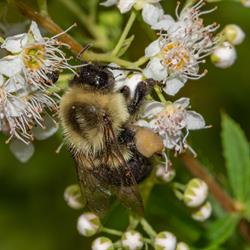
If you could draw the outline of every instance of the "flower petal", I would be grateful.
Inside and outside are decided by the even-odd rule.
[[[33,127],[32,131],[34,136],[37,140],[44,140],[50,137],[56,133],[58,129],[58,127],[53,120],[49,115],[46,115],[44,118],[44,124],[45,128],[39,127],[41,126]]]
[[[118,0],[107,0],[104,2],[100,3],[100,5],[107,7],[117,4]]]
[[[160,45],[159,39],[158,39],[154,41],[146,47],[145,52],[145,57],[152,57],[158,54],[160,51],[161,50]]]
[[[188,110],[186,119],[187,123],[187,129],[192,130],[201,129],[205,127],[205,121],[203,117],[198,113],[194,111],[189,111]]]
[[[143,7],[142,14],[143,19],[147,24],[151,25],[155,25],[163,14],[164,12],[160,4],[150,4],[146,3]]]
[[[135,93],[135,90],[138,85],[139,82],[142,81],[143,76],[141,75],[143,74],[138,73],[137,74],[133,74],[130,78],[129,76],[124,83],[124,85],[129,87],[130,91],[130,97],[133,98]]]
[[[27,44],[28,40],[28,34],[26,33],[22,33],[24,34],[19,34],[14,36],[8,37],[6,38],[4,42],[1,46],[1,48],[3,48],[13,53],[17,53],[21,52],[26,44]]]
[[[24,78],[19,74],[17,74],[10,78],[9,79],[6,84],[5,89],[8,93],[18,92],[16,91],[21,90],[25,87],[26,83]]]
[[[44,39],[41,34],[40,31],[36,22],[32,21],[30,28],[29,33],[32,33],[33,37],[34,37],[35,41],[44,41]]]
[[[8,116],[15,117],[21,116],[24,112],[28,104],[19,98],[15,96],[12,96],[8,98],[6,105],[6,112]]]
[[[136,0],[119,0],[118,5],[118,7],[120,11],[122,14],[127,12],[130,11],[133,6],[136,2]]]
[[[0,60],[0,74],[2,74],[8,77],[11,77],[16,74],[20,72],[22,68],[22,62],[20,57],[18,56],[7,56],[1,59]]]
[[[0,74],[0,87],[3,86],[4,82],[4,78],[2,74]]]
[[[26,144],[19,140],[15,139],[13,139],[10,143],[10,150],[13,154],[20,162],[24,163],[28,161],[31,157],[33,154],[35,150],[33,145],[32,143]]]
[[[157,30],[163,30],[168,31],[168,30],[175,22],[173,18],[169,15],[164,15],[154,24],[153,24],[151,28]]]
[[[151,78],[157,81],[162,81],[166,79],[167,75],[168,75],[167,70],[162,64],[160,58],[153,58],[147,65],[143,72],[143,73],[147,78]]]
[[[190,99],[185,97],[184,97],[182,98],[181,98],[174,102],[175,105],[179,105],[180,106],[184,109],[186,109],[190,104]]]
[[[169,95],[174,96],[184,85],[185,81],[182,80],[177,78],[174,78],[166,81],[166,86],[162,89]]]
[[[146,121],[142,119],[139,120],[134,123],[134,124],[138,126],[147,128],[151,128],[150,124]]]
[[[166,106],[162,103],[155,101],[151,102],[149,102],[145,105],[143,115],[142,117],[146,118],[150,118],[149,119],[153,117],[162,111],[165,107]]]

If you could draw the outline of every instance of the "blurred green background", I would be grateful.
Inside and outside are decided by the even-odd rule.
[[[76,182],[76,176],[73,162],[65,148],[58,155],[54,152],[61,142],[62,138],[59,133],[48,140],[35,143],[36,152],[30,161],[26,164],[19,163],[10,152],[8,146],[4,144],[5,138],[0,136],[1,143],[0,148],[0,250],[70,250],[90,249],[90,240],[80,236],[76,229],[76,220],[80,213],[69,208],[64,201],[63,192],[66,186]],[[221,150],[220,133],[220,112],[225,111],[241,125],[250,140],[250,10],[235,2],[227,0],[217,4],[219,9],[204,18],[209,22],[218,22],[222,28],[225,24],[236,23],[246,32],[246,38],[243,44],[237,47],[238,58],[236,63],[231,68],[224,70],[215,68],[209,61],[206,66],[210,72],[205,77],[198,81],[188,83],[175,98],[186,96],[191,98],[192,107],[204,116],[208,124],[212,124],[213,128],[206,130],[191,133],[192,146],[199,154],[199,158],[208,164],[210,170],[217,176],[220,181],[226,185],[224,175],[225,169]],[[197,241],[202,230],[200,224],[192,221],[168,188],[168,186],[158,186],[154,190],[145,214],[156,230],[169,229],[176,233],[179,238],[190,243]],[[8,6],[5,1],[0,0],[0,29],[3,36],[23,32],[29,23],[18,12],[12,5]],[[49,0],[49,12],[52,17],[61,27],[66,28],[75,22],[80,24],[72,33],[81,43],[85,42],[85,30],[81,26],[77,17],[58,0]],[[133,60],[143,55],[145,46],[152,40],[152,34],[150,30],[145,30],[145,26],[138,20],[131,31],[136,37],[131,47],[125,56]],[[98,12],[102,22],[112,25],[116,28],[110,36],[117,38],[120,30],[119,23],[124,24],[128,16],[124,15],[122,20],[116,8],[100,8]],[[106,223],[120,229],[126,227],[126,210],[119,207],[114,209],[106,219]],[[189,180],[189,174],[182,169],[180,162],[176,161],[177,171],[177,178],[183,181]],[[172,13],[175,7],[175,1],[168,0],[163,2],[166,11]],[[75,0],[84,11],[88,2],[93,0]],[[230,245],[227,249],[237,249],[237,240],[232,239]],[[35,1],[26,1],[35,7]],[[112,39],[109,46],[116,44]],[[172,211],[176,211],[174,216]]]

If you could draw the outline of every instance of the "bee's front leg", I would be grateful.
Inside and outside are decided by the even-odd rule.
[[[148,80],[140,81],[137,85],[132,98],[129,102],[128,105],[128,110],[131,115],[135,114],[139,109],[144,100],[146,95],[147,95],[154,84],[154,80],[152,79],[146,79]],[[126,86],[124,86],[122,90],[121,90],[125,97],[129,95],[130,93],[130,89]]]

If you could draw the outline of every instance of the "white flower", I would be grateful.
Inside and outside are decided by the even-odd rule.
[[[202,116],[194,111],[187,110],[190,102],[188,98],[181,98],[173,103],[169,102],[165,104],[155,101],[147,103],[144,110],[143,116],[144,120],[140,120],[136,123],[140,126],[147,127],[151,129],[160,135],[163,139],[164,144],[167,149],[173,149],[177,153],[182,153],[186,148],[190,148],[186,142],[186,139],[190,130],[194,130],[206,128],[204,120]]]
[[[227,41],[234,45],[238,45],[238,44],[242,43],[245,38],[245,34],[244,32],[238,25],[234,24],[228,24],[230,25],[226,25],[224,29],[224,35]]]
[[[9,37],[7,37],[1,47],[12,53],[12,55],[7,56],[1,59],[0,60],[0,73],[8,77],[11,77],[19,73],[24,75],[26,80],[28,84],[43,89],[53,83],[57,80],[58,74],[61,70],[66,69],[71,69],[71,67],[68,63],[68,60],[60,48],[62,46],[67,46],[56,39],[58,35],[51,38],[43,38],[40,32],[36,23],[32,21],[29,31],[25,33]]]
[[[77,228],[80,234],[87,237],[91,237],[92,236],[98,232],[101,226],[100,218],[93,213],[83,213],[78,219],[77,224]]]
[[[142,249],[143,245],[144,245],[142,236],[141,235],[139,232],[130,230],[130,231],[125,232],[122,237],[121,242],[122,246],[124,250],[138,250]]]
[[[160,17],[163,15],[163,10],[159,3],[162,0],[105,0],[107,1],[101,3],[101,5],[108,7],[116,4],[122,14],[127,12],[131,10],[133,7],[138,10],[142,10],[142,15],[145,22],[151,25],[155,24],[155,23],[159,22]]]
[[[185,204],[189,207],[197,207],[201,205],[206,199],[208,195],[208,187],[206,183],[200,179],[196,178],[190,180],[187,185],[185,190],[184,193],[183,199]]]
[[[178,244],[177,242],[176,250],[190,250],[190,248],[187,244],[183,242],[179,242]]]
[[[74,209],[80,209],[84,207],[85,203],[81,194],[81,191],[79,185],[75,184],[67,187],[64,192],[64,198],[68,205],[70,207]]]
[[[105,237],[100,237],[96,239],[95,239],[92,244],[92,250],[112,250],[114,249],[112,241],[109,238]]]
[[[244,7],[248,7],[249,9],[250,5],[250,0],[241,0],[241,4],[242,3]]]
[[[8,79],[0,75],[0,130],[9,135],[10,136],[9,140],[14,137],[24,142],[25,143],[29,143],[33,138],[33,134],[37,135],[38,139],[43,139],[47,138],[53,134],[57,131],[57,126],[47,114],[44,118],[41,113],[47,108],[54,111],[57,110],[57,104],[47,93],[35,88],[33,88],[26,83],[24,78],[21,75],[17,74]],[[39,132],[38,128],[33,130],[33,133],[31,129],[35,125],[41,128]]]
[[[224,69],[229,67],[233,65],[235,62],[237,58],[237,54],[235,49],[233,45],[232,45],[228,42],[224,42],[224,43],[217,48],[216,48],[211,56],[211,60],[214,64],[216,67]]]
[[[198,79],[202,77],[206,74],[206,70],[200,74],[199,69],[199,64],[204,63],[204,58],[208,55],[212,53],[217,43],[217,40],[213,38],[213,33],[218,27],[214,24],[206,26],[203,25],[203,20],[199,17],[204,13],[200,11],[203,1],[200,1],[192,7],[185,7],[181,13],[176,17],[178,18],[176,22],[168,15],[162,15],[159,22],[154,24],[152,27],[161,29],[160,36],[157,40],[153,41],[145,50],[145,57],[151,58],[144,71],[144,75],[148,78],[152,78],[163,83],[165,92],[170,95],[175,95],[184,85],[188,79]]]
[[[161,232],[155,237],[155,241],[154,244],[155,250],[175,250],[176,248],[176,243],[177,241],[175,235],[169,232]]]
[[[212,207],[210,203],[211,202],[207,202],[195,212],[192,214],[192,218],[197,221],[201,221],[202,222],[206,220],[211,216],[212,212]]]

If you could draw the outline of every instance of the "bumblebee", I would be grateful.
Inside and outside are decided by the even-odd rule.
[[[78,179],[82,194],[87,203],[87,207],[92,211],[100,215],[104,214],[109,205],[110,196],[114,194],[119,198],[124,205],[140,215],[143,211],[143,203],[138,189],[137,184],[144,180],[151,172],[152,166],[149,158],[153,153],[161,151],[163,146],[162,142],[153,132],[141,130],[138,127],[131,125],[153,83],[150,79],[139,82],[131,99],[129,86],[124,86],[119,90],[115,90],[115,79],[111,71],[103,66],[92,64],[88,64],[81,67],[79,72],[70,83],[69,89],[64,95],[61,100],[60,109],[60,117],[66,142],[68,144],[69,150],[76,164],[76,168]],[[143,146],[140,139],[145,136],[145,132],[155,142],[152,150],[144,154]]]

